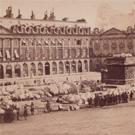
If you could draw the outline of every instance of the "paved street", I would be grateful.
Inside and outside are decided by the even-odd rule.
[[[123,104],[115,106],[106,107],[102,108],[84,109],[78,111],[70,112],[55,112],[47,114],[43,114],[30,117],[29,116],[27,121],[23,120],[19,121],[15,121],[14,123],[10,124],[0,124],[0,135],[135,135],[135,102],[131,102],[128,104]]]

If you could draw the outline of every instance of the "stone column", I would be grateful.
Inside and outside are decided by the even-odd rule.
[[[4,48],[3,38],[2,41],[2,53],[3,57],[2,55],[2,61],[5,61],[5,57]]]
[[[84,60],[81,60],[82,64],[82,72],[84,72]]]
[[[21,75],[19,76],[23,77],[23,63],[20,63],[20,69]]]
[[[37,42],[34,42],[33,46],[34,44],[34,50],[35,54],[33,54],[34,56],[34,60],[37,60],[37,54],[36,50],[37,44],[36,46]]]
[[[90,59],[87,59],[88,67],[87,66],[88,70],[87,72],[89,72],[90,66],[89,62],[90,64]]]
[[[21,39],[18,39],[19,49],[19,60],[21,60]]]
[[[36,62],[34,63],[36,68],[36,72],[35,76],[38,76],[38,63]]]
[[[76,59],[75,63],[76,61],[76,73],[78,73],[78,61]]]
[[[6,78],[6,66],[7,65],[3,64],[3,78]]]
[[[13,63],[11,64],[12,68],[12,78],[16,77],[15,76],[15,64]]]
[[[13,46],[13,41],[14,40],[10,39],[10,43],[11,53],[11,61],[15,60],[14,59],[14,55],[13,48],[14,44]]]
[[[59,61],[56,61],[57,67],[57,74],[59,74]]]
[[[52,64],[53,63],[49,62],[50,66],[50,75],[52,75]]]
[[[70,74],[72,74],[72,68],[71,61],[69,61],[70,67]]]
[[[54,59],[58,59],[59,58],[58,53],[58,46],[57,45],[55,46],[56,50],[56,58]]]
[[[49,59],[52,59],[51,52],[52,52],[51,49],[51,42],[50,40],[49,47]]]
[[[45,63],[43,62],[41,62],[43,66],[43,77],[45,74]]]
[[[31,67],[30,63],[27,63],[28,69],[28,77],[32,78]]]
[[[68,43],[68,48],[69,58],[71,58],[71,47],[72,43],[70,39]]]
[[[63,71],[64,69],[63,73],[64,75],[66,71],[65,66],[65,61],[61,61],[63,62]]]

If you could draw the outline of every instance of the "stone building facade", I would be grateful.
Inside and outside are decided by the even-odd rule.
[[[45,76],[58,75],[65,75],[83,73],[87,73],[93,71],[100,71],[104,66],[104,60],[114,54],[119,53],[130,53],[135,54],[135,46],[134,29],[128,26],[127,31],[121,31],[115,28],[108,30],[103,32],[97,28],[92,30],[85,21],[86,20],[82,19],[75,21],[69,21],[65,18],[61,21],[55,19],[54,12],[51,12],[49,16],[45,12],[43,19],[36,19],[33,10],[30,19],[23,19],[19,9],[17,18],[15,18],[12,12],[12,8],[10,7],[6,10],[6,14],[4,17],[0,17],[0,80],[17,80],[21,79],[24,80],[27,78],[45,78]]]
[[[129,53],[135,56],[135,29],[128,25],[127,30],[122,31],[118,29],[114,28],[112,28],[106,31],[102,32],[102,33],[98,31],[99,32],[95,33],[94,34],[91,38],[91,43],[90,48],[91,52],[90,55],[90,59],[91,71],[100,71],[100,69],[104,67],[104,60],[109,57],[111,57],[116,54],[127,53],[125,54]]]
[[[42,20],[36,19],[33,11],[32,14],[31,19],[13,18],[13,15],[7,15],[11,13],[10,9],[8,9],[10,12],[7,11],[5,17],[0,18],[0,75],[0,79],[7,79],[16,78],[16,80],[20,78],[35,78],[39,77],[43,78],[45,76],[59,74],[64,74],[64,75],[88,72],[90,71],[90,59],[89,54],[90,36],[91,30],[85,22],[80,22],[62,21],[54,20],[54,13],[49,14],[51,19],[46,20],[42,19]]]

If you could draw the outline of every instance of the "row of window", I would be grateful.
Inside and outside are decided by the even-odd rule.
[[[106,43],[102,45],[103,47],[103,49],[107,50],[111,47],[112,50],[116,50],[119,46],[120,49],[124,49],[126,46],[124,43],[122,43],[118,44],[113,42],[114,43],[109,44],[108,42],[108,44]],[[101,44],[99,43],[95,43],[94,45],[94,49],[97,50],[101,49]],[[127,48],[129,49],[133,49],[133,44],[134,43],[130,42],[128,44],[127,42]]]
[[[56,48],[58,49],[54,48],[49,48],[49,47],[44,49],[40,48],[36,48],[36,51],[33,47],[28,49],[27,47],[24,48],[22,48],[20,53],[19,51],[21,50],[18,49],[13,49],[13,54],[11,53],[11,49],[5,49],[3,53],[3,50],[0,50],[0,57],[1,61],[4,57],[5,60],[11,60],[11,58],[14,58],[14,60],[31,60],[38,59],[36,60],[41,59],[55,59],[72,58],[84,58],[89,56],[89,53],[87,48],[67,48],[63,49],[62,47]]]
[[[65,44],[70,45],[70,44],[73,45],[88,45],[88,39],[84,40],[85,39],[73,39],[75,40],[70,39],[66,40],[62,39],[45,39],[47,40],[41,39],[21,39],[19,44],[19,40],[15,39],[16,40],[4,39],[4,40],[0,40],[0,47],[1,49],[3,44],[4,47],[10,47],[11,45],[15,46],[15,47],[20,45],[21,44],[23,46],[29,45],[33,46],[34,45],[38,46],[45,45],[53,45],[51,46],[55,45],[59,45],[60,46]]]

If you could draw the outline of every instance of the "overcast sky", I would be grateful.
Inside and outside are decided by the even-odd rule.
[[[47,10],[49,14],[49,12],[54,8],[55,14],[57,19],[59,20],[65,17],[67,17],[71,20],[75,20],[81,18],[85,18],[87,21],[92,27],[96,25],[97,18],[98,18],[101,12],[106,12],[110,11],[108,15],[109,16],[111,15],[109,14],[114,14],[119,13],[117,14],[123,13],[121,14],[126,14],[132,11],[132,9],[135,9],[135,0],[0,0],[0,16],[2,17],[5,13],[5,11],[8,6],[12,6],[13,10],[14,16],[17,16],[17,12],[19,8],[20,9],[23,16],[23,18],[29,18],[31,14],[31,10],[33,10],[36,16],[36,18],[43,18],[44,11]]]

